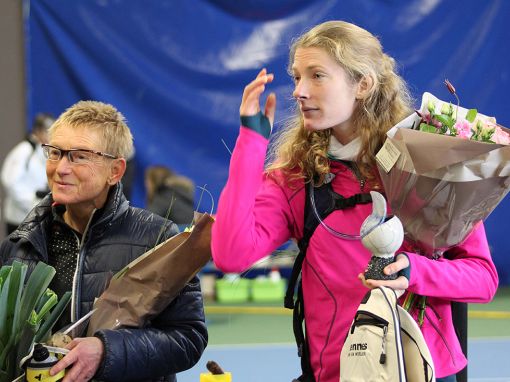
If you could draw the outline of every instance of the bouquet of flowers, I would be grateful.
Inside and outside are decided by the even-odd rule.
[[[477,224],[488,216],[510,190],[510,141],[509,130],[497,124],[495,119],[479,113],[474,109],[466,109],[440,100],[429,93],[424,93],[420,109],[397,124],[387,134],[387,140],[376,156],[379,171],[392,212],[400,218],[404,227],[406,241],[412,245],[415,251],[432,258],[439,258],[445,250],[460,243],[470,234]],[[458,98],[452,85],[445,81],[450,92]]]
[[[497,125],[495,118],[479,115],[476,109],[470,109],[466,111],[462,109],[460,110],[466,114],[463,118],[458,116],[459,106],[459,100],[454,87],[448,80],[444,81],[449,90],[458,100],[457,108],[455,109],[452,104],[442,103],[440,106],[440,113],[436,112],[437,106],[435,97],[429,95],[427,105],[427,112],[416,111],[416,113],[421,119],[419,126],[420,131],[445,135],[489,143],[494,143],[506,145],[510,144],[510,136],[501,126]],[[424,106],[422,102],[422,110]]]
[[[392,210],[402,221],[407,239],[413,242],[418,250],[428,256],[439,256],[445,250],[463,241],[479,221],[486,218],[509,191],[510,181],[510,151],[508,129],[496,124],[494,119],[479,113],[446,103],[428,93],[424,93],[420,110],[400,122],[387,133],[388,138],[377,156],[377,161],[385,191]]]

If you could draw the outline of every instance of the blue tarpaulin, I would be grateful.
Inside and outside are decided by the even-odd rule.
[[[509,98],[507,94],[510,83],[509,26],[510,2],[503,0],[467,0],[462,2],[442,0],[193,0],[186,1],[172,0],[145,1],[129,0],[24,0],[28,118],[41,111],[58,115],[66,108],[81,99],[95,99],[113,104],[125,115],[135,138],[137,179],[131,203],[144,206],[143,171],[150,164],[164,164],[211,191],[216,201],[227,177],[230,150],[234,145],[239,126],[238,108],[244,87],[263,66],[276,75],[271,90],[276,92],[278,100],[276,127],[290,115],[292,82],[286,71],[289,45],[292,39],[315,24],[332,19],[340,19],[358,24],[379,37],[386,51],[397,60],[401,74],[408,82],[418,103],[422,93],[427,90],[445,101],[452,98],[442,84],[446,77],[454,84],[464,107],[475,107],[485,114],[495,116],[501,125],[510,126]],[[486,221],[489,239],[502,283],[510,284],[510,243],[506,239],[510,202],[507,197]],[[200,210],[210,210],[210,202],[203,200]]]

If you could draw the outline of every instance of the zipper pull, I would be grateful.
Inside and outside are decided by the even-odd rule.
[[[362,175],[360,170],[359,169],[359,168],[355,162],[353,162],[353,166],[355,174],[359,182],[360,187],[360,191],[363,192],[364,190],[366,181]]]
[[[384,326],[383,333],[382,346],[382,350],[379,361],[380,364],[385,364],[386,360],[386,340],[388,328],[387,326]]]

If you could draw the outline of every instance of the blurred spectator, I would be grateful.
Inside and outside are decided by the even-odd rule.
[[[145,172],[145,184],[147,199],[147,209],[159,215],[167,218],[180,225],[185,224],[189,224],[193,221],[194,203],[194,184],[189,178],[175,174],[174,172],[165,166],[158,165],[148,167]]]
[[[35,116],[31,133],[21,142],[16,145],[7,155],[2,166],[1,173],[1,182],[4,190],[3,205],[3,211],[7,234],[9,234],[16,229],[30,211],[49,191],[46,174],[46,162],[41,145],[43,143],[47,143],[48,137],[47,131],[54,121],[54,119],[50,114],[40,113]]]
[[[123,192],[127,199],[131,201],[132,197],[134,183],[136,176],[135,150],[133,146],[133,151],[131,155],[126,159],[126,170],[124,175],[122,179]]]

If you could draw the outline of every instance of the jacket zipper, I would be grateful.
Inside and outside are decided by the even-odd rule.
[[[83,257],[82,253],[85,240],[88,230],[96,209],[94,209],[90,217],[85,229],[83,233],[81,243],[77,236],[76,238],[78,242],[78,250],[77,263],[75,273],[73,279],[73,284],[71,302],[72,306],[71,313],[71,322],[75,322],[78,318],[80,299],[80,294],[81,286],[80,279]]]
[[[78,237],[75,232],[71,230],[77,242],[78,253],[76,259],[76,265],[74,274],[73,279],[72,287],[71,304],[71,323],[75,322],[76,320],[75,301],[76,295],[75,290],[76,292],[76,283],[78,274],[79,262],[81,247],[81,243]]]
[[[360,171],[356,163],[351,161],[341,160],[337,160],[337,162],[341,162],[344,166],[348,168],[358,181],[360,186],[360,191],[363,192],[365,187],[366,181],[362,176]],[[335,175],[337,174],[332,174]]]
[[[366,181],[365,180],[362,176],[360,171],[356,163],[355,162],[351,162],[352,164],[352,166],[348,166],[351,170],[354,175],[359,182],[360,187],[360,191],[363,192],[364,190],[365,185]]]
[[[447,349],[453,362],[454,366],[456,366],[455,360],[452,353],[447,341],[446,340],[443,334],[442,334],[437,326],[430,318],[425,309],[425,316],[428,320],[434,329],[440,337],[445,345],[445,346]]]
[[[442,319],[442,318],[434,307],[427,302],[426,303],[426,307],[430,308],[438,320],[439,321],[443,320]]]

